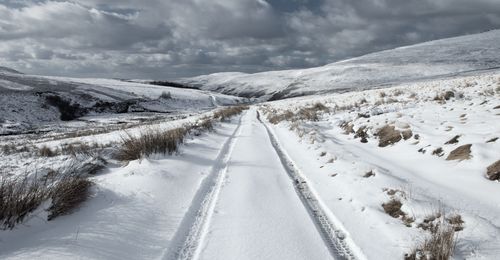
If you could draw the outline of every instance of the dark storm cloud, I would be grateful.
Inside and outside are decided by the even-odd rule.
[[[95,0],[63,1],[5,0],[0,3],[0,65],[8,66],[30,73],[59,75],[139,78],[169,78],[225,71],[258,71],[316,66],[375,51],[435,39],[483,31],[500,27],[500,2],[496,0],[356,0],[173,0]]]

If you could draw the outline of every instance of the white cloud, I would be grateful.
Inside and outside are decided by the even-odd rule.
[[[33,73],[44,74],[66,74],[76,76],[141,77],[173,77],[229,70],[253,71],[322,65],[339,59],[378,50],[422,41],[480,31],[500,27],[500,3],[496,0],[406,0],[361,0],[357,1],[343,0],[165,0],[138,1],[134,0],[86,0],[74,1],[6,0],[0,6],[0,64]]]

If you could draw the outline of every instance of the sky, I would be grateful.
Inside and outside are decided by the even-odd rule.
[[[249,72],[315,67],[376,51],[437,39],[480,32],[500,28],[500,0],[225,0],[89,0],[67,1],[17,0],[0,0],[0,66],[10,67],[29,74],[83,77],[170,79],[220,72],[234,71]]]

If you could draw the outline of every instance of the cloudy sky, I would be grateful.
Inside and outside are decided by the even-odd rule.
[[[371,52],[424,41],[500,28],[500,0],[154,0],[82,0],[74,1],[0,0],[0,65],[14,68],[27,73],[89,77],[107,77],[167,79],[225,71],[240,71],[249,72],[318,66]]]

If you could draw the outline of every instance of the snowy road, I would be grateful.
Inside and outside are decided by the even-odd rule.
[[[242,118],[241,132],[237,139],[227,165],[226,177],[217,200],[212,217],[208,221],[206,231],[200,243],[199,254],[200,259],[331,259],[330,253],[315,225],[296,193],[291,181],[281,163],[279,158],[270,141],[265,128],[257,119],[255,110],[251,110]]]

